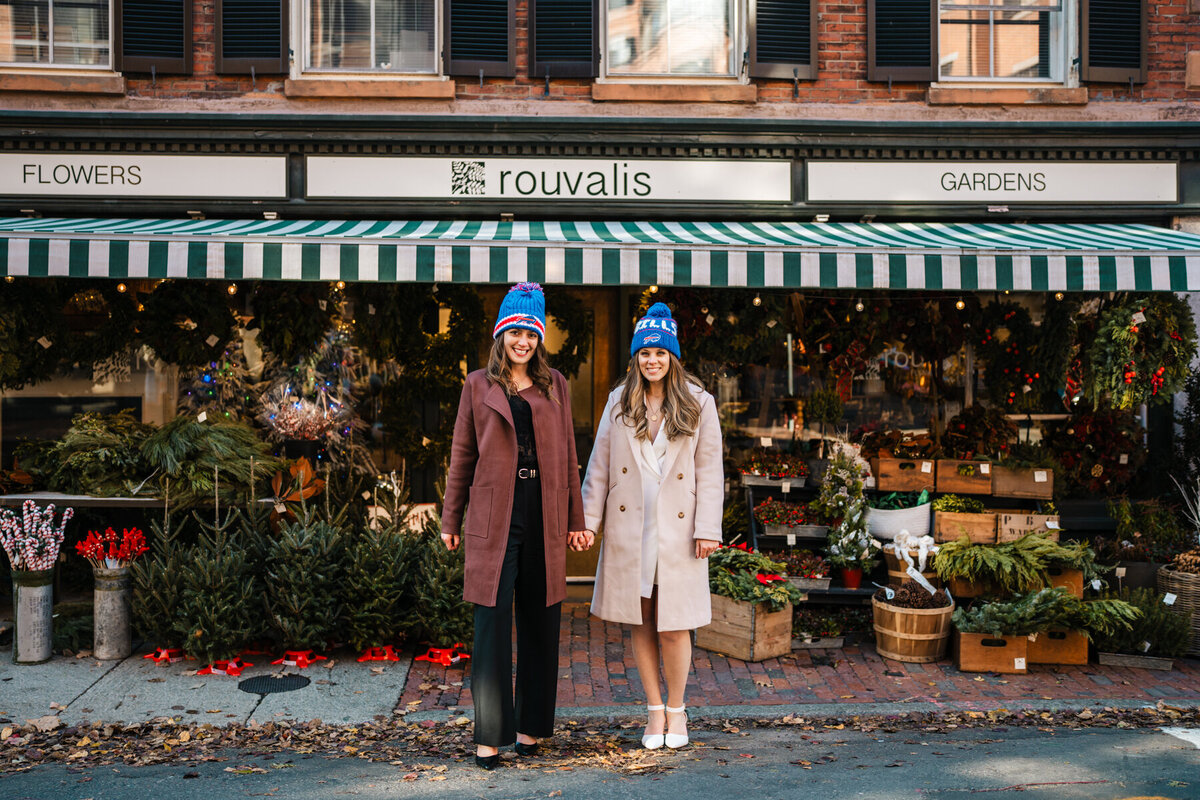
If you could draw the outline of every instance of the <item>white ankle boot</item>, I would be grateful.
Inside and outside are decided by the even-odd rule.
[[[665,734],[644,734],[642,737],[642,743],[645,748],[650,750],[661,748],[665,742]],[[664,710],[665,706],[661,705],[647,705],[647,711],[660,711]]]
[[[680,734],[673,734],[668,732],[664,736],[664,742],[667,747],[673,749],[677,749],[686,746],[689,741],[688,733]],[[686,706],[682,705],[678,707],[665,707],[666,714],[685,714],[685,723],[686,721]],[[668,721],[668,731],[669,729],[669,719]]]

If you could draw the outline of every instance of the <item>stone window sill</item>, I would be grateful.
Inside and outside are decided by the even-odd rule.
[[[285,80],[284,93],[289,97],[340,98],[455,99],[455,81],[439,78],[400,78],[388,76],[373,77],[332,77],[328,76],[310,77]]]
[[[46,70],[0,70],[0,91],[78,94],[124,95],[126,90],[124,76],[111,72]]]
[[[1086,105],[1088,101],[1087,87],[1039,86],[991,86],[931,85],[927,97],[929,105]]]
[[[756,85],[731,82],[691,83],[656,83],[599,81],[592,84],[592,100],[597,101],[651,102],[710,102],[755,103],[757,99]]]

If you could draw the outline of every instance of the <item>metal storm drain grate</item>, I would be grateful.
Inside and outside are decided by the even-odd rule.
[[[290,674],[278,677],[267,675],[251,677],[242,681],[238,684],[239,689],[245,692],[263,695],[274,693],[293,691],[309,686],[310,679],[300,675]]]

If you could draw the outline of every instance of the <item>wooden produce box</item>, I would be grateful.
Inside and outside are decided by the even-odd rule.
[[[990,582],[974,582],[958,577],[951,577],[945,587],[956,600],[967,598],[972,598],[987,595],[997,595],[1002,594],[997,585]]]
[[[999,513],[996,528],[996,543],[1004,543],[1014,541],[1034,530],[1048,534],[1053,541],[1059,541],[1059,517],[1055,515],[1041,515],[1021,513]]]
[[[1083,598],[1083,572],[1078,569],[1052,567],[1047,569],[1050,587],[1063,587],[1071,594],[1078,598]]]
[[[756,662],[790,653],[792,642],[792,604],[776,612],[768,611],[765,604],[754,604],[712,594],[712,623],[696,630],[695,646],[747,661]]]
[[[876,479],[876,489],[880,491],[920,491],[926,489],[933,491],[936,485],[935,461],[926,459],[902,459],[880,458],[871,461],[872,471]]]
[[[995,544],[997,537],[997,514],[992,512],[976,513],[934,511],[933,538],[938,543],[956,541],[965,533],[973,544]]]
[[[991,462],[939,459],[936,463],[936,488],[939,493],[974,494],[991,495],[992,489]]]
[[[1061,629],[1053,629],[1038,634],[1027,646],[1027,658],[1029,664],[1084,665],[1088,664],[1088,650],[1089,640],[1085,632]]]
[[[997,637],[987,634],[955,632],[955,636],[956,656],[958,670],[965,672],[992,672],[1006,674],[1026,674],[1028,653],[1027,654],[1028,637],[1024,635]]]
[[[1054,473],[1052,469],[1044,468],[1016,469],[995,465],[992,468],[992,494],[1001,497],[1029,498],[1034,499],[1051,499],[1053,495]]]

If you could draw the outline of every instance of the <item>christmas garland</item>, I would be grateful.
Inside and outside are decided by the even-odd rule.
[[[205,282],[167,280],[158,285],[145,300],[137,324],[140,340],[152,349],[159,359],[183,367],[195,367],[214,360],[222,353],[225,345],[233,336],[235,319],[228,305],[226,292],[217,284]]]
[[[117,284],[110,281],[90,281],[84,284],[72,284],[71,288],[76,290],[65,303],[69,321],[70,313],[102,317],[100,324],[86,331],[73,333],[64,360],[68,366],[75,364],[89,368],[118,354],[127,352],[133,343],[137,317],[137,303],[131,293],[120,291]]]
[[[291,364],[321,348],[326,334],[334,324],[334,316],[339,304],[336,290],[325,283],[310,283],[288,284],[261,282],[256,287],[252,301],[255,317],[248,327],[258,327],[260,331],[257,341],[264,348],[275,355],[285,364]]]
[[[1098,410],[1090,413],[1083,413],[1057,424],[1048,424],[1042,441],[1046,451],[1053,453],[1057,461],[1055,494],[1103,496],[1114,496],[1121,493],[1133,480],[1146,455],[1142,442],[1144,432],[1130,411]]]
[[[1137,297],[1113,304],[1102,313],[1095,338],[1088,353],[1089,375],[1088,394],[1096,404],[1105,398],[1115,409],[1132,409],[1144,403],[1157,404],[1167,402],[1182,386],[1190,371],[1189,364],[1196,350],[1196,330],[1190,307],[1174,294],[1165,293],[1157,295]]]
[[[36,281],[18,280],[11,283],[0,283],[0,389],[14,390],[48,379],[54,375],[68,350],[69,339],[63,314],[64,292],[59,282],[40,280]]]

